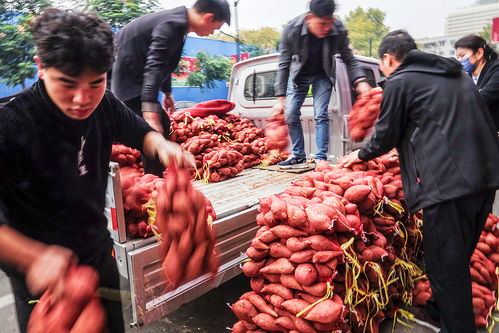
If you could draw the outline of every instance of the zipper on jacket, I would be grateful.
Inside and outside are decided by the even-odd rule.
[[[413,144],[415,137],[419,130],[419,127],[417,127],[411,136],[410,143],[412,161],[412,165],[414,172],[415,177],[418,184],[421,184],[421,180],[418,172],[416,163],[415,152]]]

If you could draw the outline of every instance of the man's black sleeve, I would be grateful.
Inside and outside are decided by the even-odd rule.
[[[123,103],[113,95],[110,92],[107,96],[114,116],[113,122],[114,130],[114,141],[119,142],[129,147],[143,151],[142,150],[144,137],[149,132],[153,130],[146,121],[137,115]]]
[[[395,82],[387,82],[384,86],[380,115],[375,127],[375,131],[366,145],[359,151],[359,159],[366,161],[371,160],[388,152],[399,144],[408,121],[407,114],[407,97],[403,87],[403,83],[400,79]]]
[[[148,54],[143,76],[144,80],[142,89],[141,100],[147,102],[155,102],[157,101],[160,85],[163,81],[165,76],[172,74],[170,73],[166,73],[171,55],[170,45],[173,38],[176,38],[171,34],[176,30],[168,24],[160,24],[153,29],[151,43]],[[168,86],[163,86],[162,89],[168,90]],[[171,92],[171,83],[169,91],[161,90],[167,92]]]
[[[289,73],[291,60],[293,55],[292,44],[290,40],[290,28],[286,27],[283,31],[280,44],[279,69],[276,79],[275,86],[275,97],[281,97],[286,95],[287,85],[289,77]]]
[[[365,75],[358,61],[354,56],[349,44],[348,31],[347,33],[346,29],[344,34],[340,34],[341,39],[339,45],[340,45],[339,52],[342,59],[345,64],[346,64],[348,73],[352,86],[356,80],[361,78],[365,78]]]

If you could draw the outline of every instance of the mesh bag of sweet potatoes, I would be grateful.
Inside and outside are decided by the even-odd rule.
[[[163,186],[159,189],[156,201],[156,224],[161,235],[161,253],[164,258],[162,268],[167,281],[167,289],[175,289],[181,284],[207,273],[215,274],[218,270],[219,264],[215,248],[215,234],[212,228],[206,204],[206,199],[200,191],[194,188],[191,182],[192,178],[190,171],[186,169],[180,169],[171,164],[168,169]]]
[[[353,106],[348,120],[350,138],[356,141],[360,141],[370,134],[374,124],[379,115],[382,96],[382,88],[371,88],[368,93],[359,96]]]

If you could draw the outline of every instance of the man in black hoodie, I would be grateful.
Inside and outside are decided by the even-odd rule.
[[[405,196],[411,214],[423,208],[425,265],[435,300],[429,304],[428,313],[435,320],[440,320],[443,332],[476,332],[473,314],[469,260],[475,248],[487,216],[491,209],[495,194],[495,189],[499,188],[499,144],[490,114],[471,80],[466,75],[457,61],[418,51],[414,40],[404,31],[399,30],[390,33],[384,37],[379,48],[380,68],[387,78],[384,88],[380,115],[372,139],[359,151],[355,151],[344,159],[343,165],[348,166],[360,160],[367,161],[384,154],[394,148],[398,148]]]

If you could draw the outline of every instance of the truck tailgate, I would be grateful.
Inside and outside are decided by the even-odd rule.
[[[204,184],[200,182],[195,183],[196,188],[203,192],[207,198],[211,200],[217,214],[217,219],[213,224],[217,237],[217,245],[221,265],[217,275],[213,278],[207,274],[185,284],[170,292],[165,292],[165,281],[162,274],[158,243],[152,243],[129,252],[127,256],[129,281],[132,295],[133,315],[136,324],[147,324],[160,318],[176,309],[182,305],[198,297],[235,276],[241,272],[240,263],[247,258],[244,252],[248,247],[258,228],[255,222],[258,211],[258,198],[282,192],[293,180],[303,177],[303,174],[296,174],[256,169],[247,169],[236,177],[219,183]]]

